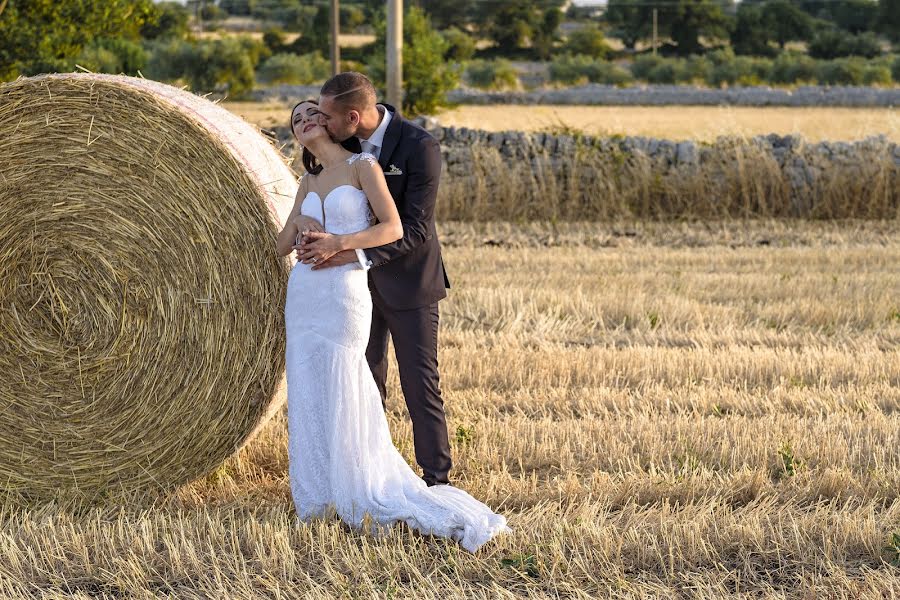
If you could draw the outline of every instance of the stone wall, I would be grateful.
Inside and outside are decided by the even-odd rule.
[[[443,128],[433,119],[421,118],[416,121],[440,140],[444,161],[443,193],[449,196],[446,218],[466,218],[489,209],[490,201],[503,218],[510,218],[538,185],[547,194],[562,197],[577,196],[570,204],[551,213],[567,219],[590,214],[604,203],[626,202],[618,210],[654,212],[654,203],[675,214],[689,213],[691,206],[707,205],[704,213],[720,211],[724,216],[752,210],[768,216],[854,216],[897,218],[900,205],[900,145],[881,135],[852,142],[809,142],[798,136],[769,134],[746,138],[722,136],[713,142],[676,141],[639,136],[594,137],[515,132],[489,132],[466,128]],[[300,173],[299,152],[287,127],[270,132],[283,144],[283,152],[295,159],[294,166]],[[463,197],[478,189],[483,206],[475,212],[472,202]],[[539,205],[521,214],[529,218],[543,216]]]
[[[528,105],[547,104],[573,105],[708,105],[759,106],[835,106],[858,107],[887,107],[900,106],[900,87],[882,88],[859,86],[800,86],[793,90],[766,86],[754,86],[719,89],[685,85],[637,85],[629,87],[618,87],[611,85],[590,84],[571,88],[539,90],[524,92],[485,92],[477,90],[455,90],[448,95],[448,101],[463,104],[524,104]]]
[[[460,88],[449,93],[448,98],[451,102],[465,104],[517,104],[604,105],[724,105],[747,106],[819,106],[886,107],[900,106],[900,87],[888,88],[845,86],[801,86],[794,89],[760,86],[736,87],[725,89],[718,89],[686,85],[661,85],[647,84],[621,88],[611,85],[590,84],[560,89],[541,89],[524,92],[488,92]],[[253,91],[251,98],[258,101],[276,100],[293,103],[306,98],[318,98],[319,86],[282,85]]]

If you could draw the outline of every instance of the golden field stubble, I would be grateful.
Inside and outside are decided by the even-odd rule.
[[[662,106],[467,105],[466,105],[439,112],[437,117],[443,126],[465,127],[496,131],[516,130],[531,131],[559,128],[571,128],[589,135],[629,135],[681,140],[712,141],[720,135],[799,134],[811,141],[851,141],[874,135],[884,134],[893,141],[900,141],[900,113],[894,108],[812,107]],[[225,101],[223,106],[246,119],[263,127],[286,125],[292,103],[274,102],[243,102]]]
[[[441,371],[457,484],[508,516],[515,534],[489,543],[474,557],[447,541],[420,536],[400,525],[383,541],[350,531],[333,519],[305,526],[295,525],[288,483],[285,412],[218,472],[152,505],[139,498],[130,508],[75,512],[47,507],[26,515],[3,512],[0,533],[0,596],[88,597],[97,592],[185,597],[584,597],[731,596],[879,598],[900,594],[900,572],[884,549],[892,532],[900,532],[900,252],[900,226],[893,222],[797,223],[773,222],[694,224],[441,225],[453,289],[442,306]],[[391,369],[388,417],[396,446],[414,464],[410,423],[402,403],[396,369]]]

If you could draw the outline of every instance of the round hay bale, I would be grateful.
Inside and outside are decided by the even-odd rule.
[[[82,501],[169,490],[211,472],[249,440],[284,402],[284,296],[293,259],[275,256],[274,241],[292,206],[298,182],[278,151],[255,128],[214,103],[168,85],[137,78],[81,73],[37,76],[0,85],[0,490],[6,501],[30,503],[73,497]]]

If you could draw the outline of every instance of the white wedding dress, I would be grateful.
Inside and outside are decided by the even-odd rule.
[[[289,470],[291,493],[301,521],[325,515],[330,505],[350,526],[361,530],[365,513],[371,515],[370,534],[384,535],[394,522],[403,521],[419,532],[452,538],[472,553],[498,533],[510,532],[506,519],[461,489],[448,484],[428,487],[394,447],[379,393],[365,357],[372,314],[372,303],[365,272],[355,263],[312,271],[310,266],[297,261],[290,274],[285,305],[287,384],[288,388]],[[320,221],[331,234],[351,233],[367,228],[373,218],[365,193],[351,184],[339,184],[323,195],[308,190],[299,211]],[[358,159],[374,161],[374,155],[354,154],[345,164],[327,170],[331,179],[336,169],[346,169],[337,179],[358,183],[356,168]],[[316,187],[307,174],[306,189]]]

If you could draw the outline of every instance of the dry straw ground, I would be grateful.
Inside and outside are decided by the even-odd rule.
[[[900,113],[892,108],[778,107],[680,106],[576,106],[464,105],[440,112],[437,117],[442,125],[498,131],[513,129],[528,131],[567,128],[581,131],[589,135],[607,135],[645,136],[676,140],[714,141],[719,135],[798,134],[811,141],[850,141],[881,134],[896,142],[900,141]],[[223,106],[252,122],[264,127],[286,124],[292,104],[273,102],[224,102]]]
[[[85,598],[106,597],[251,598],[528,598],[661,597],[885,598],[900,595],[900,276],[900,225],[895,221],[797,223],[768,221],[751,223],[504,225],[441,224],[453,289],[442,307],[441,367],[457,484],[508,516],[515,534],[492,541],[473,557],[449,541],[417,535],[402,525],[380,542],[348,530],[335,520],[296,525],[287,480],[286,425],[284,413],[215,474],[151,505],[139,499],[127,507],[82,512],[49,507],[26,513],[0,510],[0,597]],[[411,430],[393,370],[388,417],[396,444],[412,464]]]
[[[873,135],[885,134],[891,141],[900,142],[900,113],[892,108],[687,106],[514,106],[502,105],[490,106],[464,105],[438,114],[438,120],[445,126],[467,127],[495,131],[509,130],[513,123],[516,129],[531,131],[562,127],[580,130],[589,135],[617,135],[657,137],[676,140],[712,141],[724,134],[748,136],[773,133],[802,135],[810,141],[846,141],[860,139]]]

